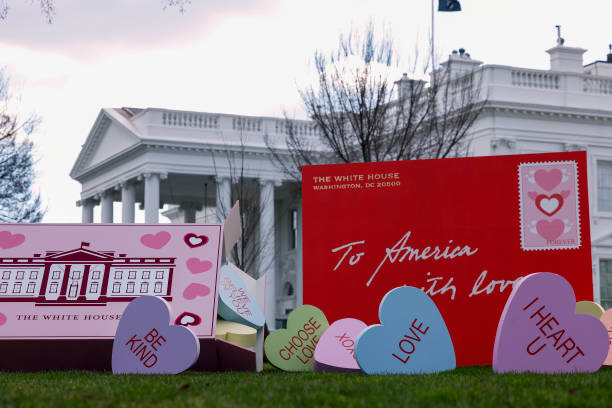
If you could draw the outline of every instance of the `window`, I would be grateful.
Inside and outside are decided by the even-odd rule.
[[[612,212],[612,161],[597,161],[597,187],[598,209],[600,211],[608,211]]]
[[[128,282],[127,284],[127,288],[126,292],[129,293],[134,293],[134,282]]]
[[[114,278],[117,279],[122,279],[122,271],[115,271]]]
[[[54,271],[53,271],[52,275],[52,279],[59,279],[60,277],[60,271],[58,270]]]
[[[92,279],[100,279],[100,271],[94,271],[92,275]]]
[[[9,271],[3,271],[2,278],[3,279],[8,280],[6,279],[10,279],[10,276],[11,272]]]
[[[72,271],[71,274],[71,278],[74,279],[80,279],[81,276],[81,272],[79,271]]]
[[[290,282],[286,282],[284,285],[283,290],[283,295],[286,296],[293,296],[294,292],[294,289],[291,283]]]
[[[21,292],[22,284],[20,283],[15,283],[13,287],[13,293],[19,293]]]
[[[23,279],[24,275],[24,271],[18,271],[16,275],[16,279]]]
[[[113,286],[112,293],[119,293],[120,291],[121,284],[119,283],[114,283]]]
[[[129,270],[128,278],[131,279],[135,279],[136,277],[136,271],[132,271],[134,270],[130,271]]]
[[[0,284],[0,293],[5,293],[7,292],[7,288],[8,284],[7,283],[4,283]]]
[[[51,283],[49,290],[49,293],[57,293],[58,285],[57,283]]]
[[[606,310],[612,306],[612,259],[608,259],[604,260],[602,259],[599,264],[600,284],[601,306]]]
[[[163,279],[164,277],[164,271],[156,271],[156,279]]]
[[[290,243],[289,249],[296,249],[297,247],[298,235],[298,223],[297,210],[293,209],[290,212],[290,238],[289,245]]]
[[[150,271],[143,271],[142,274],[142,279],[149,279],[150,275]]]
[[[157,293],[161,293],[162,291],[162,282],[156,282],[154,288],[154,292]]]
[[[29,293],[34,293],[35,287],[36,286],[35,283],[28,283],[26,292]]]
[[[91,283],[89,292],[92,293],[97,293],[98,291],[98,283]]]
[[[141,285],[140,289],[140,293],[147,293],[148,291],[148,282],[143,282]]]
[[[38,271],[31,271],[30,274],[30,279],[37,279],[38,275]]]

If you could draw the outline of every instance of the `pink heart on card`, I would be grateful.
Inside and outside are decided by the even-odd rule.
[[[576,301],[574,292],[567,279],[552,273],[535,273],[525,277],[515,286],[505,306],[497,328],[493,357],[493,370],[498,373],[513,372],[566,373],[583,372],[594,372],[600,368],[608,353],[608,334],[605,326],[595,317],[584,314],[575,314]]]
[[[535,172],[535,180],[538,185],[546,191],[550,191],[559,185],[562,180],[562,174],[561,170],[557,169],[553,169],[549,170],[540,169]]]
[[[315,350],[313,366],[314,370],[320,372],[361,372],[354,356],[354,350],[356,341],[359,336],[368,326],[363,322],[357,319],[349,318],[345,318],[337,321],[328,327],[319,340]]]
[[[556,219],[552,221],[542,220],[536,223],[536,229],[539,235],[547,240],[555,240],[563,233],[565,225],[562,220]]]
[[[167,302],[159,297],[151,296],[141,296],[129,303],[123,313],[115,334],[112,355],[112,370],[114,374],[134,373],[139,374],[177,374],[187,369],[197,361],[199,354],[199,341],[191,330],[183,326],[170,324],[170,308]]]
[[[25,236],[22,234],[12,234],[8,231],[0,231],[0,248],[5,249],[13,248],[22,244],[25,240]]]
[[[7,320],[6,316],[2,313],[0,313],[0,326],[4,325],[5,324]]]
[[[202,273],[207,271],[212,267],[212,263],[209,261],[205,260],[201,260],[197,258],[193,257],[195,258],[189,258],[186,263],[187,267],[191,273],[195,274]]]
[[[160,249],[166,245],[170,241],[171,237],[170,233],[166,231],[161,231],[155,234],[146,234],[141,237],[141,243],[146,246],[150,248],[156,249]]]
[[[205,245],[209,240],[208,236],[202,235],[197,235],[193,233],[189,233],[184,236],[184,240],[187,245],[191,248],[194,248]]]
[[[199,296],[204,297],[202,296],[207,296],[210,292],[210,288],[205,285],[197,283],[190,283],[187,287],[183,292],[183,297],[188,300],[192,300]]]

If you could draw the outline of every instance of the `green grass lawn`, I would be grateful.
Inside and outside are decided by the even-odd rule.
[[[552,375],[518,374],[494,375],[490,367],[460,368],[450,372],[434,375],[394,376],[381,376],[325,374],[314,373],[300,374],[284,373],[267,365],[263,373],[223,373],[189,372],[174,376],[147,376],[127,375],[115,376],[110,373],[80,372],[0,373],[0,407],[17,406],[23,407],[44,406],[127,406],[133,407],[154,406],[206,407],[261,406],[273,407],[308,406],[382,406],[438,407],[442,406],[477,407],[597,407],[612,406],[612,368],[605,367],[593,374]]]

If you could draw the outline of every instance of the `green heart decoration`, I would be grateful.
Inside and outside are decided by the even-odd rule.
[[[313,371],[313,359],[316,346],[323,333],[329,326],[327,319],[321,310],[311,305],[303,305],[293,310],[288,317],[287,329],[276,330],[266,338],[264,346],[266,357],[273,365],[282,370],[295,372],[302,371]]]

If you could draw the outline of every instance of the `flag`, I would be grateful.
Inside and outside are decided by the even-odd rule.
[[[458,0],[439,0],[439,4],[438,11],[445,12],[450,12],[461,11],[461,6]]]

